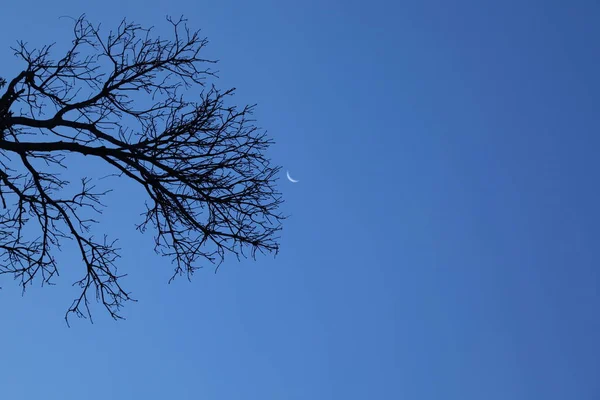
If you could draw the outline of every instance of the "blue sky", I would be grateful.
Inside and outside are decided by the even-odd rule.
[[[82,266],[68,255],[56,287],[32,287],[23,298],[9,278],[0,279],[0,398],[21,399],[408,399],[597,399],[600,395],[600,312],[598,259],[600,180],[598,149],[600,144],[599,5],[593,1],[423,1],[403,2],[311,1],[195,2],[122,1],[82,2],[58,0],[51,2],[9,2],[2,7],[1,76],[10,78],[21,67],[8,48],[19,38],[34,44],[70,40],[70,22],[58,16],[87,14],[89,19],[111,29],[123,16],[166,33],[165,14],[187,16],[190,28],[200,28],[210,41],[206,56],[221,59],[219,87],[237,87],[237,103],[258,103],[257,121],[277,142],[268,155],[301,182],[293,185],[282,175],[278,184],[286,201],[281,211],[292,216],[284,223],[280,255],[239,262],[229,257],[216,275],[210,265],[196,274],[191,284],[182,278],[167,286],[171,265],[151,251],[151,235],[141,236],[133,227],[144,201],[128,184],[117,182],[99,230],[119,237],[122,250],[121,269],[130,274],[125,284],[139,302],[125,308],[126,321],[114,322],[94,306],[95,325],[76,319],[68,329],[62,317],[76,293],[66,276]]]

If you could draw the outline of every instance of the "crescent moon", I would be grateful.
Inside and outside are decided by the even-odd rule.
[[[290,182],[295,183],[299,182],[299,180],[296,180],[291,177],[289,173],[289,171],[286,172],[287,177]]]

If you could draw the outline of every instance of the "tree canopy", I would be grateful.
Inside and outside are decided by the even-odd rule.
[[[90,300],[95,297],[115,319],[122,318],[118,310],[133,297],[122,285],[115,240],[104,236],[94,216],[103,207],[102,198],[107,192],[98,189],[92,178],[84,176],[75,185],[61,176],[60,170],[72,168],[71,159],[76,153],[100,160],[114,179],[125,179],[143,188],[147,206],[136,228],[142,232],[153,231],[154,251],[173,260],[174,276],[191,274],[203,263],[210,262],[218,266],[226,253],[244,256],[278,251],[278,233],[283,216],[278,212],[282,199],[274,184],[279,170],[265,155],[272,142],[251,118],[253,106],[237,107],[229,104],[235,90],[220,90],[206,80],[216,75],[210,68],[216,62],[201,57],[208,40],[188,28],[184,19],[167,18],[173,32],[171,40],[154,37],[151,29],[123,20],[116,29],[105,34],[83,16],[74,20],[73,39],[67,51],[54,59],[54,45],[31,49],[21,41],[12,50],[23,63],[22,71],[11,79],[0,79],[0,218],[0,274],[13,276],[24,289],[34,282],[50,283],[59,271],[56,253],[65,240],[74,241],[81,257],[81,278],[74,283],[81,289],[64,316],[91,317]]]

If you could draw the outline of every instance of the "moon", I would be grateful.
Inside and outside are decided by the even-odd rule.
[[[286,172],[287,176],[287,177],[290,182],[295,183],[299,182],[299,180],[296,180],[291,177],[289,173],[289,171]]]

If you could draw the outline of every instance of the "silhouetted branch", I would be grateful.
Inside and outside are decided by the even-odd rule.
[[[155,231],[155,252],[172,258],[175,264],[174,277],[185,273],[189,278],[202,259],[219,264],[227,251],[244,256],[244,248],[250,249],[252,257],[258,252],[278,252],[277,234],[282,216],[276,212],[282,200],[273,185],[278,168],[272,166],[264,154],[272,142],[252,124],[252,105],[239,109],[226,103],[234,90],[221,91],[213,86],[205,88],[205,79],[214,73],[206,66],[214,63],[199,56],[208,41],[186,28],[184,19],[168,20],[174,31],[174,40],[152,38],[150,30],[125,21],[105,36],[83,16],[75,21],[72,45],[60,60],[51,59],[52,45],[31,51],[22,41],[14,49],[16,56],[25,62],[26,68],[9,82],[0,78],[0,88],[6,88],[0,99],[0,199],[4,211],[0,215],[0,274],[14,274],[24,288],[39,276],[46,284],[59,272],[53,253],[64,239],[75,240],[86,269],[83,278],[75,283],[82,289],[66,314],[91,317],[88,295],[91,288],[113,318],[120,318],[118,311],[131,296],[120,286],[116,264],[118,248],[105,237],[99,242],[89,231],[95,220],[82,216],[101,211],[104,192],[96,191],[89,178],[83,178],[77,194],[65,197],[64,192],[69,183],[56,172],[43,172],[36,163],[43,162],[48,167],[68,167],[68,155],[75,153],[97,158],[122,177],[142,186],[148,198],[147,209],[137,229],[143,232],[149,227]],[[198,95],[196,100],[185,100],[182,93],[184,89]],[[35,140],[24,140],[34,134]]]

